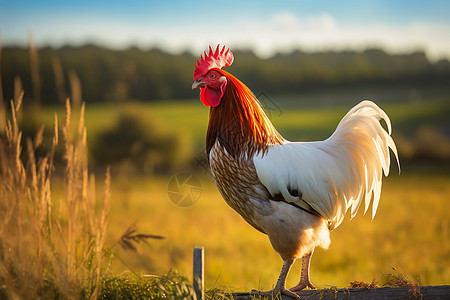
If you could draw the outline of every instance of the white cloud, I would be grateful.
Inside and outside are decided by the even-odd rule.
[[[285,28],[296,27],[300,25],[299,19],[296,16],[296,15],[290,12],[282,12],[284,13],[280,13],[273,15],[269,23],[271,23],[273,27],[277,27],[285,29]]]
[[[363,49],[367,47],[382,47],[391,52],[405,52],[419,50],[425,50],[430,59],[435,60],[442,58],[450,58],[450,24],[414,23],[404,25],[372,24],[344,25],[339,23],[329,14],[324,14],[303,18],[299,18],[291,12],[283,12],[275,14],[267,20],[242,20],[222,28],[217,28],[205,35],[199,34],[192,36],[182,30],[174,33],[178,34],[175,40],[165,39],[166,44],[176,48],[182,41],[182,45],[191,45],[197,51],[202,51],[208,43],[224,43],[236,46],[244,46],[252,49],[261,56],[269,56],[276,52],[288,52],[295,48],[300,48],[312,51],[317,50],[324,50]]]

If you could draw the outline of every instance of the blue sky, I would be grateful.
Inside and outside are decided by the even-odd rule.
[[[387,1],[383,0],[373,1],[242,1],[229,0],[217,1],[92,1],[80,0],[76,1],[52,0],[31,1],[17,0],[0,0],[0,37],[3,44],[26,44],[30,32],[38,45],[60,46],[66,44],[77,45],[89,42],[116,48],[124,48],[134,45],[144,48],[158,46],[174,53],[186,50],[200,51],[210,44],[220,43],[235,47],[248,47],[261,56],[269,56],[278,51],[290,51],[294,48],[302,48],[306,50],[323,50],[362,49],[368,47],[382,47],[392,52],[404,52],[423,49],[432,60],[450,57],[450,1]]]

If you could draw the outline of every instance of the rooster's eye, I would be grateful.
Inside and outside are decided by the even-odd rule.
[[[212,78],[212,79],[216,77],[216,74],[212,73],[210,74],[210,78]]]

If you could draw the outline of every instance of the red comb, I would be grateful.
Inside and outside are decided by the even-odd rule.
[[[210,69],[214,68],[218,68],[227,67],[231,65],[233,61],[233,55],[232,53],[228,48],[225,52],[225,46],[223,46],[222,50],[219,49],[220,43],[216,48],[215,53],[209,45],[209,55],[205,51],[203,55],[201,55],[201,60],[197,60],[197,65],[195,65],[194,75],[193,73],[194,80],[197,80],[204,76]]]

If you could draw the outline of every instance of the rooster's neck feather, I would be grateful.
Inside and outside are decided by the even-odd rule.
[[[270,145],[278,144],[282,144],[284,140],[271,123],[257,99],[248,87],[228,72],[218,69],[221,74],[227,78],[228,83],[223,97],[219,106],[211,108],[206,143],[208,156],[217,139],[221,146],[233,157],[237,159],[243,156],[250,157],[261,151],[265,153]]]

